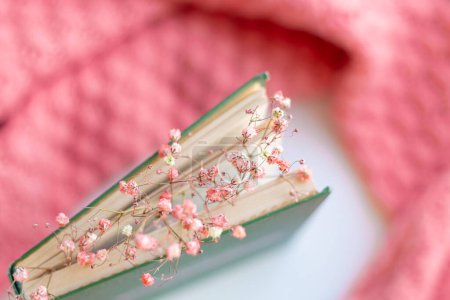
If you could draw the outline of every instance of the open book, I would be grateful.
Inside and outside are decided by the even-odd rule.
[[[281,138],[287,130],[287,114],[278,105],[282,97],[269,98],[266,94],[267,73],[263,73],[250,80],[183,132],[171,131],[171,141],[130,173],[119,183],[113,186],[67,222],[60,218],[61,227],[38,244],[11,265],[9,272],[15,293],[26,299],[39,299],[52,298],[93,299],[118,298],[122,293],[126,299],[148,298],[149,294],[176,286],[185,278],[189,278],[283,240],[300,225],[329,194],[329,188],[317,191],[303,162],[288,163],[282,159]],[[152,285],[157,282],[151,289],[135,288],[140,285]]]

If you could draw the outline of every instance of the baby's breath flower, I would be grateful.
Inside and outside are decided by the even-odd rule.
[[[64,252],[64,253],[69,254],[75,250],[75,242],[74,244],[73,240],[69,239],[70,240],[66,240],[62,241],[60,245],[59,244],[59,249]]]
[[[109,252],[105,249],[102,249],[98,250],[96,254],[96,258],[101,262],[103,262],[107,259],[108,253]]]
[[[164,161],[167,165],[172,166],[175,164],[175,158],[170,154],[168,154],[168,155],[164,157]]]
[[[257,132],[254,126],[250,126],[248,127],[243,129],[242,131],[242,135],[246,140],[254,138],[257,134]]]
[[[232,227],[232,236],[238,239],[242,239],[246,237],[246,233],[245,228],[240,225],[237,225]]]
[[[187,254],[194,256],[195,256],[203,251],[200,248],[200,241],[197,239],[195,239],[190,241],[185,244],[185,250]]]
[[[158,202],[158,207],[159,211],[163,214],[168,214],[172,211],[172,207],[171,200],[167,198],[161,197],[160,198]]]
[[[171,146],[171,153],[174,154],[179,154],[181,152],[182,148],[182,146],[181,145],[177,143],[173,143]]]
[[[91,266],[94,264],[96,256],[95,254],[91,252],[82,251],[78,253],[77,257],[77,261],[79,265],[84,266]]]
[[[48,300],[48,292],[46,287],[42,285],[41,285],[33,292],[29,295],[31,300]]]
[[[128,237],[130,237],[132,233],[133,229],[133,227],[129,224],[125,225],[122,229],[122,234]]]
[[[173,181],[175,179],[179,176],[179,173],[177,169],[173,167],[170,167],[168,171],[168,177],[169,181]]]
[[[158,240],[151,236],[152,235],[139,233],[135,235],[135,244],[137,249],[148,250],[157,250],[160,246],[160,244]]]
[[[176,142],[180,139],[181,135],[181,131],[178,129],[171,129],[169,132],[169,137],[171,141]]]
[[[69,217],[67,217],[64,213],[60,212],[57,216],[56,219],[56,223],[57,221],[58,225],[62,227],[67,225],[68,224],[70,220],[69,221]]]
[[[298,170],[298,178],[301,182],[305,182],[310,180],[311,176],[311,172],[310,171],[307,167],[303,166]]]
[[[98,223],[98,229],[99,229],[101,233],[103,233],[111,227],[111,221],[109,219],[101,218]]]
[[[137,249],[134,247],[127,247],[124,254],[125,254],[125,260],[130,261],[132,261],[136,259]]]
[[[13,272],[13,277],[16,282],[23,282],[27,280],[28,280],[29,276],[28,270],[26,268],[19,266],[17,268],[16,266],[14,273]]]
[[[227,217],[223,214],[219,214],[219,215],[212,216],[211,215],[210,220],[213,226],[221,228],[228,226],[228,221]]]
[[[221,235],[223,231],[223,229],[219,227],[214,226],[209,228],[209,236],[214,239],[216,239],[220,238]]]
[[[179,258],[181,255],[181,247],[179,243],[174,243],[170,245],[169,245],[166,250],[166,255],[167,259],[171,261],[176,258]]]
[[[155,280],[150,273],[145,273],[141,275],[141,278],[140,278],[143,285],[144,286],[146,287],[151,286],[154,284]]]
[[[139,191],[138,185],[136,181],[132,180],[127,181],[129,182],[124,181],[120,181],[119,184],[119,191],[124,194],[128,194],[129,195],[134,196],[138,195]]]
[[[273,118],[277,119],[281,119],[284,115],[284,111],[281,108],[277,107],[272,110],[272,114]]]

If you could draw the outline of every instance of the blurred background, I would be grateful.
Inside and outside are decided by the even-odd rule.
[[[0,244],[1,289],[7,288],[7,265],[49,233],[43,226],[59,212],[73,213],[153,152],[166,138],[167,130],[174,127],[185,128],[236,88],[257,73],[267,70],[272,74],[268,92],[281,90],[295,100],[294,108],[300,133],[297,139],[290,139],[288,158],[305,158],[313,170],[319,186],[331,185],[334,193],[303,229],[279,250],[253,257],[241,265],[232,266],[165,296],[169,299],[189,298],[206,299],[215,291],[218,299],[247,297],[291,299],[444,299],[450,298],[450,134],[450,11],[448,1],[379,1],[365,4],[357,1],[251,0],[244,1],[194,0],[102,0],[83,2],[73,0],[23,1],[4,0],[0,4]]]

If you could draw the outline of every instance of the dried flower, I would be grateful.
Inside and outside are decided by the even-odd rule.
[[[196,214],[197,210],[197,207],[191,199],[185,199],[183,202],[183,207],[182,205],[183,211],[187,216],[194,217],[198,214]]]
[[[160,198],[158,202],[158,207],[159,211],[163,214],[167,214],[171,212],[172,211],[172,207],[171,200],[164,198]]]
[[[168,155],[164,157],[164,161],[167,165],[172,166],[175,164],[175,158],[170,154],[168,154]]]
[[[135,244],[137,249],[146,250],[157,250],[160,246],[160,244],[158,240],[151,236],[152,235],[139,233],[135,235]]]
[[[140,278],[142,283],[145,287],[152,286],[154,284],[155,280],[150,273],[143,273]]]
[[[237,196],[236,189],[230,184],[231,185],[227,185],[220,188],[220,195],[222,199],[227,201],[231,201]]]
[[[184,229],[196,232],[199,231],[203,229],[203,225],[202,221],[196,218],[185,217],[182,221],[182,225]]]
[[[182,148],[182,146],[181,145],[177,143],[173,143],[171,146],[171,153],[174,154],[179,154],[181,152]]]
[[[298,171],[298,178],[301,182],[305,182],[310,180],[311,179],[311,175],[309,169],[305,167],[301,167]]]
[[[170,169],[169,167],[168,174],[168,178],[170,182],[171,182],[179,176],[178,170],[175,168],[171,167]]]
[[[278,91],[278,92],[274,94],[273,99],[275,103],[279,104],[282,108],[287,109],[289,109],[291,106],[291,99],[284,96],[281,91]]]
[[[93,233],[89,232],[87,232],[86,235],[82,236],[79,241],[79,247],[81,251],[85,251],[86,250],[93,245],[97,238],[97,235]]]
[[[228,226],[228,221],[225,215],[223,214],[218,214],[220,215],[212,216],[211,215],[210,220],[213,226],[221,228],[226,228],[224,227]]]
[[[200,241],[196,239],[190,241],[185,244],[185,249],[186,253],[190,255],[195,256],[201,252],[200,245]]]
[[[171,261],[176,258],[179,258],[181,255],[181,247],[179,243],[174,243],[167,247],[166,251],[166,255],[167,259]]]
[[[137,249],[134,247],[127,247],[124,254],[125,256],[125,260],[130,261],[132,261],[136,259]]]
[[[184,217],[184,211],[181,205],[177,204],[172,210],[172,215],[175,219],[180,220]]]
[[[159,211],[163,214],[169,214],[172,210],[172,206],[171,199],[172,197],[170,193],[166,192],[161,195],[158,202],[158,207]]]
[[[71,240],[63,240],[59,246],[59,249],[65,253],[68,254],[74,251],[75,249],[75,245],[74,241],[70,239]]]
[[[216,188],[209,188],[206,193],[206,197],[209,201],[213,202],[217,202],[222,200],[221,197],[220,190]]]
[[[104,262],[107,258],[108,254],[108,250],[104,249],[101,249],[97,251],[96,256],[96,257],[99,261]]]
[[[281,108],[277,107],[272,110],[272,117],[276,119],[280,119],[284,116],[284,112]]]
[[[120,192],[125,194],[126,192],[127,194],[127,189],[128,187],[126,181],[120,181],[119,184],[119,190]]]
[[[223,231],[223,229],[219,227],[214,226],[209,228],[209,236],[214,239],[216,239],[220,238],[221,235]]]
[[[252,163],[252,165],[250,169],[250,171],[252,175],[255,179],[259,179],[264,177],[265,175],[265,171],[263,167],[261,166],[257,166],[256,164]]]
[[[77,256],[77,261],[79,265],[84,266],[91,266],[93,265],[95,261],[96,255],[92,252],[80,251]]]
[[[128,237],[130,237],[132,233],[133,229],[133,227],[129,224],[125,225],[122,229],[122,234]]]
[[[109,219],[101,218],[98,223],[98,229],[99,229],[101,233],[103,233],[111,227],[111,221]]]
[[[136,196],[139,194],[139,190],[137,182],[133,180],[129,180],[128,182],[122,181],[119,182],[119,191],[122,193],[127,194],[131,196]]]
[[[257,134],[257,131],[254,126],[250,126],[242,130],[242,135],[246,141],[247,140],[254,138]]]
[[[181,131],[178,129],[171,129],[169,132],[169,137],[171,141],[176,142],[180,139],[181,135]]]
[[[56,221],[60,227],[66,226],[69,222],[69,217],[68,217],[63,213],[61,212],[57,215],[56,220]]]
[[[28,271],[26,268],[19,266],[18,265],[15,269],[14,274],[13,272],[13,277],[16,282],[25,282],[27,279],[28,281],[29,275]]]
[[[33,292],[29,295],[31,300],[48,300],[48,294],[47,289],[45,286],[41,285]]]
[[[276,162],[277,166],[278,164],[279,169],[282,173],[286,173],[289,170],[290,166],[289,162],[286,161],[281,159],[277,159]]]
[[[207,172],[207,175],[209,179],[210,180],[214,179],[218,174],[218,168],[217,166],[213,166],[209,168]]]
[[[284,119],[276,119],[278,120],[274,120],[272,127],[273,131],[279,134],[285,131],[288,125],[288,121]]]
[[[177,260],[181,255],[183,246],[186,253],[193,256],[201,253],[201,239],[211,238],[217,243],[224,231],[230,227],[226,216],[222,214],[199,218],[196,204],[189,197],[203,198],[205,193],[204,211],[209,212],[208,205],[215,206],[218,201],[222,205],[233,204],[236,197],[243,191],[252,191],[258,178],[264,177],[268,165],[276,165],[282,173],[287,173],[293,164],[281,158],[282,147],[278,145],[281,137],[286,131],[292,116],[285,111],[291,104],[291,100],[285,97],[280,91],[271,98],[271,113],[262,115],[258,108],[246,108],[245,113],[251,116],[245,116],[249,121],[248,126],[241,131],[242,137],[235,137],[236,147],[210,148],[207,152],[209,156],[207,160],[200,159],[202,168],[197,173],[180,179],[180,174],[175,165],[178,159],[182,159],[181,130],[172,128],[169,132],[170,142],[161,145],[158,154],[167,167],[155,167],[155,171],[146,173],[142,180],[148,176],[165,174],[156,182],[149,178],[149,183],[139,182],[143,185],[154,184],[157,190],[159,182],[166,176],[170,189],[160,195],[155,209],[152,196],[141,193],[137,182],[133,180],[119,181],[118,188],[119,192],[133,197],[132,209],[126,209],[120,213],[119,218],[126,214],[127,218],[132,218],[138,228],[136,233],[131,223],[121,227],[121,233],[128,238],[123,243],[126,248],[119,247],[119,241],[107,248],[94,251],[97,239],[108,238],[103,234],[112,227],[113,220],[104,218],[91,218],[82,228],[74,224],[71,232],[64,236],[58,247],[65,254],[68,261],[75,255],[79,265],[93,267],[95,262],[101,264],[112,258],[107,258],[111,250],[122,250],[120,261],[124,259],[132,263],[136,258],[138,249],[148,251],[160,257],[160,263]],[[168,228],[166,236],[162,237],[164,248],[159,240],[148,234],[142,232],[146,224],[159,228],[173,221],[170,215],[179,222],[183,230],[180,236]],[[13,275],[16,282],[22,282],[28,279],[28,270],[17,266]],[[231,226],[231,235],[238,239],[246,238],[246,229],[240,225]],[[299,181],[306,181],[310,179],[310,171],[299,160],[301,167],[297,174]],[[29,296],[33,299],[48,299],[49,295],[45,287],[40,287]],[[144,273],[141,277],[142,285],[152,286],[156,281],[150,273]],[[55,218],[59,226],[66,226],[70,220],[65,214],[61,213]],[[218,157],[222,152],[227,160],[220,162],[221,169],[215,164],[213,154]],[[182,204],[174,205],[173,196],[169,191],[176,191],[176,196],[184,199]],[[292,188],[288,193],[298,201],[298,192]],[[256,150],[247,141],[260,138],[255,144]],[[79,253],[74,252],[78,241]],[[172,189],[175,182],[180,188]],[[153,170],[151,164],[145,170]],[[212,166],[203,167],[207,163],[212,163]],[[270,125],[266,130],[267,119]],[[222,164],[229,164],[222,169]],[[167,259],[162,259],[164,253]],[[293,133],[299,131],[294,128]],[[153,270],[158,271],[161,266]]]
[[[158,152],[158,156],[161,158],[163,158],[167,156],[170,152],[171,151],[171,147],[167,144],[162,144]]]
[[[232,227],[232,236],[239,239],[242,239],[246,237],[246,231],[244,227],[240,225],[237,225]]]

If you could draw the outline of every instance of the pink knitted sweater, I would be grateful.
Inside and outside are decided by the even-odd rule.
[[[164,0],[30,1],[5,0],[0,2],[0,226],[1,244],[0,269],[6,270],[7,264],[44,236],[28,227],[33,222],[44,224],[60,211],[71,212],[80,207],[80,200],[97,192],[119,174],[149,155],[165,138],[164,134],[171,126],[186,127],[241,83],[262,70],[270,70],[273,80],[270,85],[296,97],[330,95],[335,119],[342,139],[374,196],[389,218],[390,230],[385,247],[348,297],[353,299],[450,299],[450,108],[450,4],[446,0],[414,1],[249,0],[243,1],[207,0]]]

